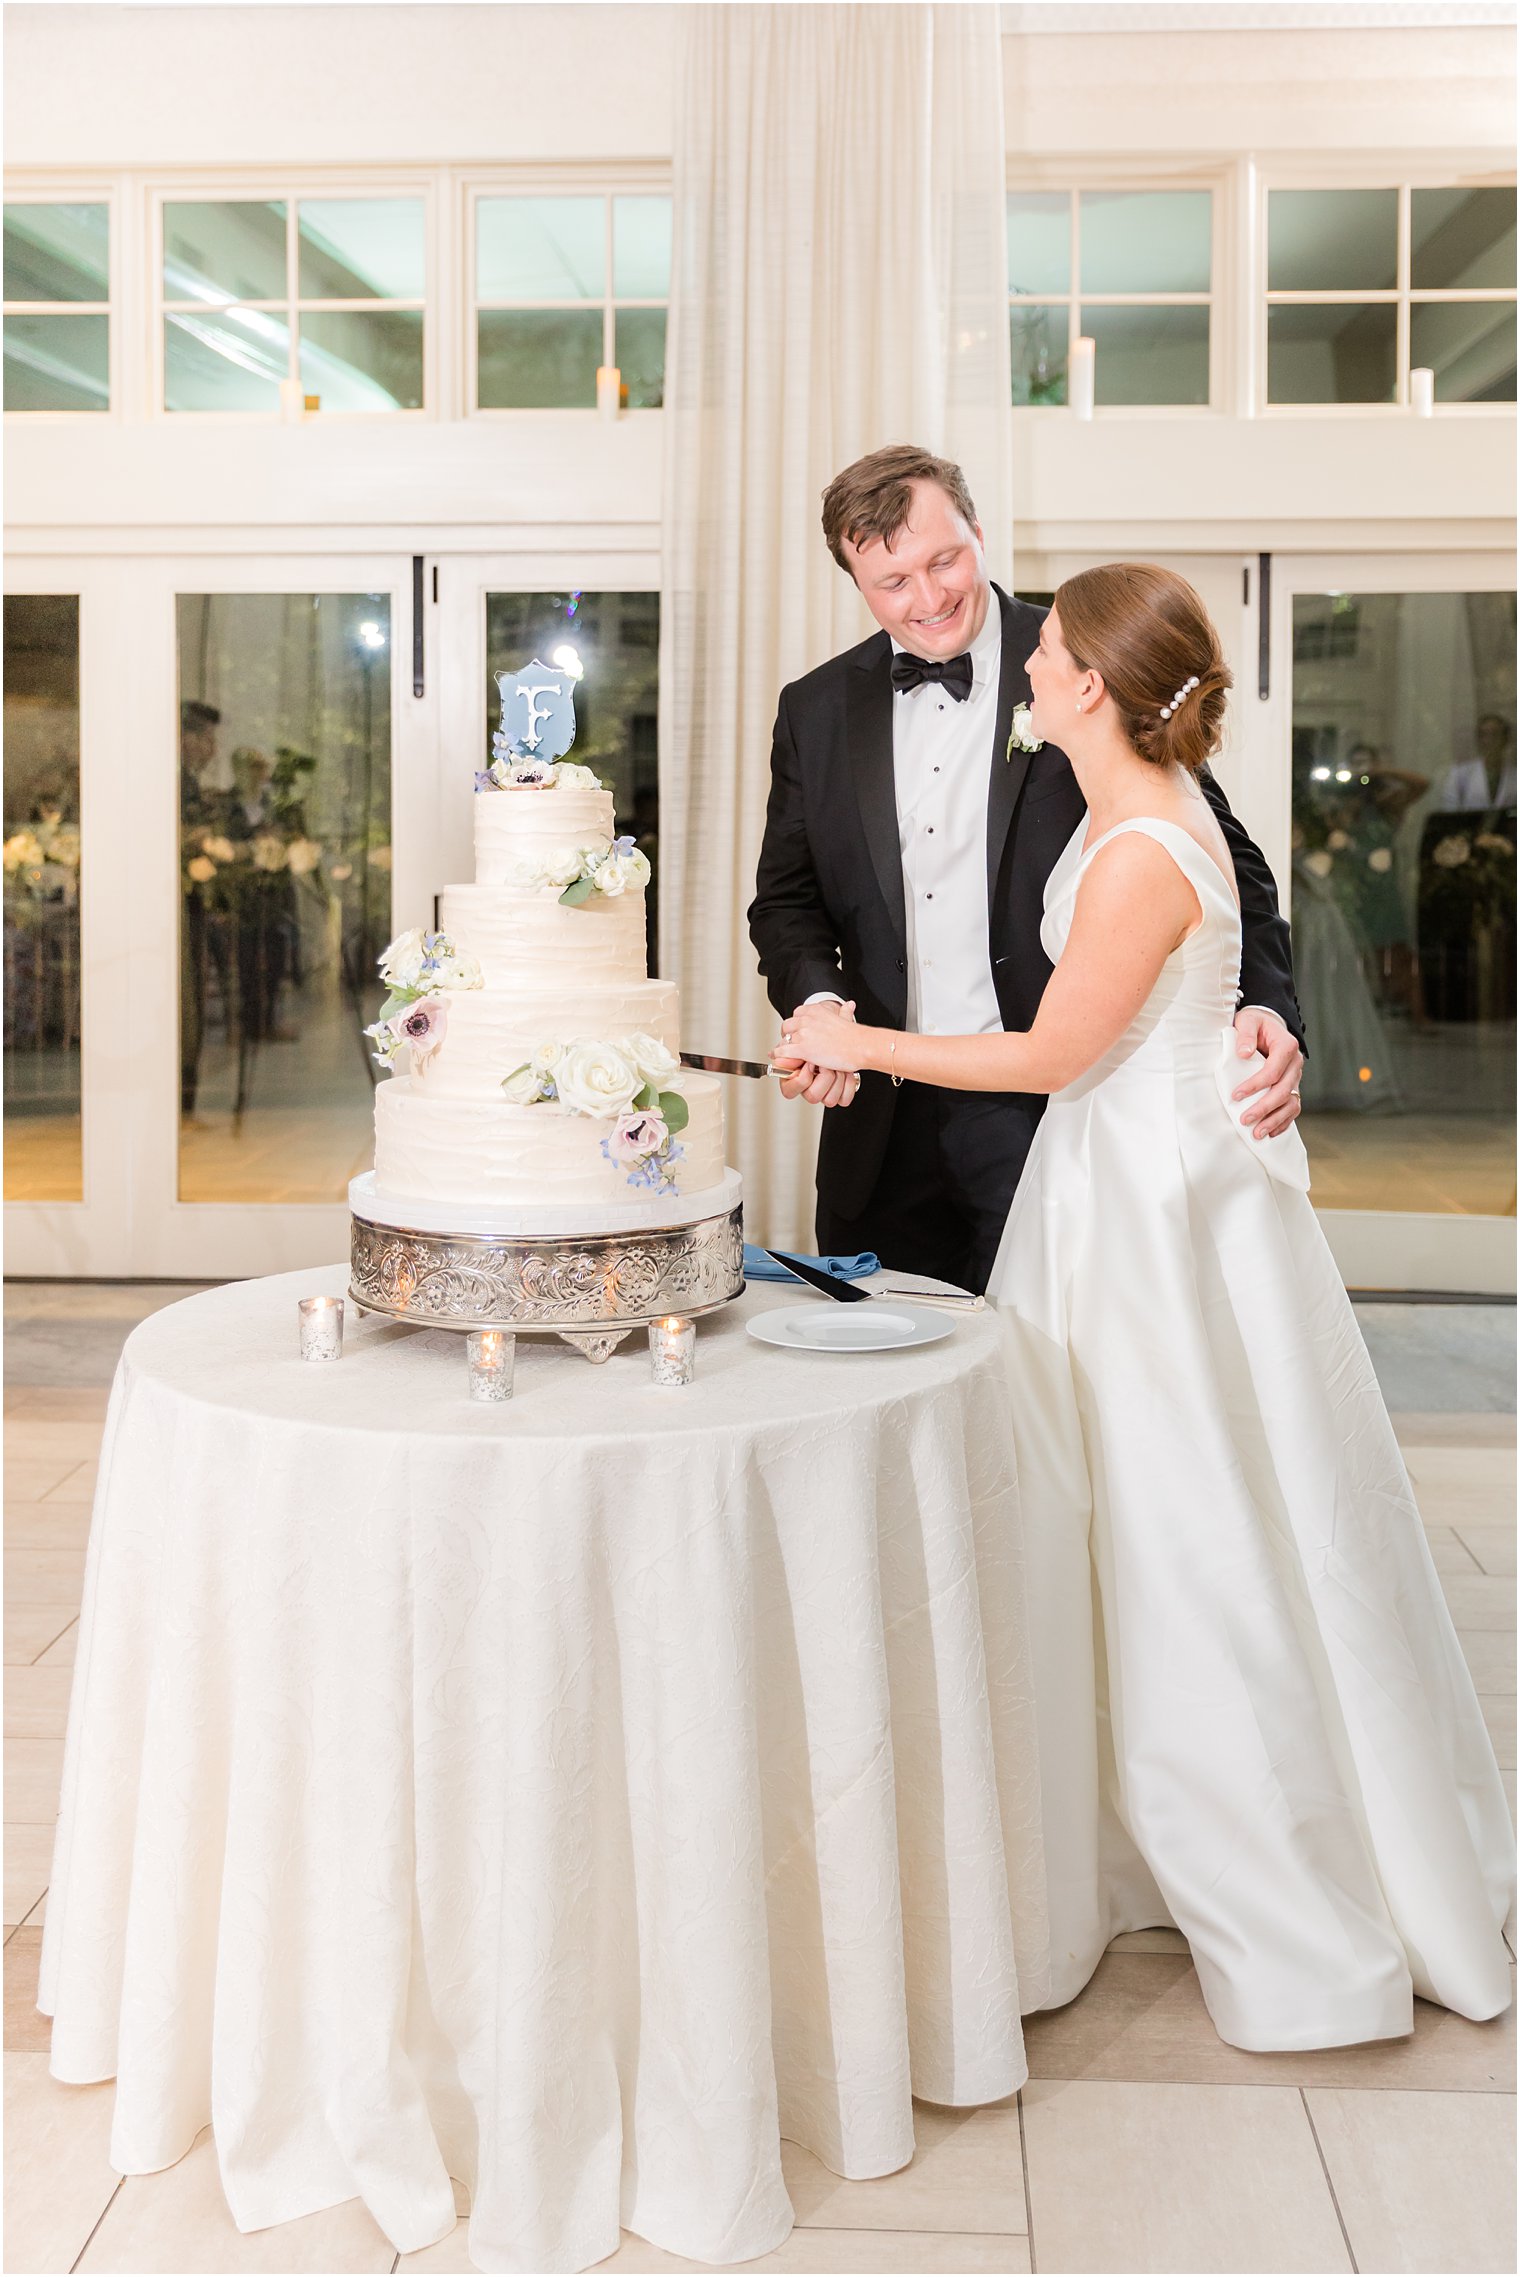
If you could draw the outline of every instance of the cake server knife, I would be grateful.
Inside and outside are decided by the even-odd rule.
[[[738,1075],[762,1079],[775,1072],[768,1063],[758,1063],[715,1055],[705,1055],[683,1050],[679,1055],[681,1064],[701,1071]]]

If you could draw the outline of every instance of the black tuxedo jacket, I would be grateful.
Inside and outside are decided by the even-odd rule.
[[[832,990],[855,1001],[862,1023],[902,1029],[907,1007],[905,906],[895,794],[890,640],[884,630],[782,690],[774,732],[771,793],[749,925],[771,1001],[783,1018],[817,991]],[[1046,611],[993,590],[1003,618],[999,691],[989,769],[986,847],[990,958],[1004,1027],[1029,1029],[1053,966],[1039,942],[1045,881],[1085,811],[1067,755],[1053,746],[1005,757],[1015,707],[1032,699],[1025,664]],[[1302,1020],[1294,989],[1289,936],[1266,859],[1231,813],[1218,785],[1207,774],[1202,783],[1230,844],[1243,908],[1242,1000],[1276,1011],[1303,1043]],[[821,1200],[841,1216],[858,1216],[870,1199],[891,1127],[894,1092],[886,1076],[867,1072],[852,1106],[825,1114],[817,1175]],[[1026,1149],[1046,1100],[1022,1095],[1014,1142]]]

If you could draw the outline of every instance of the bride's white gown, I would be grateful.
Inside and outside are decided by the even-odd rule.
[[[1371,1365],[1307,1192],[1307,1161],[1296,1131],[1262,1143],[1243,1133],[1227,1094],[1243,1075],[1232,1028],[1241,948],[1238,912],[1221,870],[1180,826],[1149,818],[1120,824],[1162,844],[1198,892],[1204,922],[1169,959],[1142,1013],[1097,1067],[1051,1099],[1014,1204],[989,1291],[1008,1323],[1036,1679],[1055,2006],[1081,1990],[1112,1934],[1172,1920],[1187,1935],[1210,2014],[1223,2038],[1248,2049],[1297,2049],[1408,2033],[1413,1992],[1477,2020],[1503,2011],[1511,1997],[1502,1926],[1513,1895],[1513,1843],[1503,1786]],[[1046,886],[1043,945],[1059,957],[1087,861],[1079,828]]]

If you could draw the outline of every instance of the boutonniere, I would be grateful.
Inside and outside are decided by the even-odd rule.
[[[1030,754],[1043,748],[1043,739],[1032,735],[1032,711],[1029,705],[1020,705],[1013,711],[1011,731],[1005,753],[1005,763],[1011,762],[1015,749]]]

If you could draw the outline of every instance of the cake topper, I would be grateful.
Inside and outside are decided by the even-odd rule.
[[[495,757],[551,764],[567,754],[575,740],[574,677],[568,670],[545,665],[537,659],[515,672],[505,671],[495,675],[501,701],[500,729],[492,739]]]

